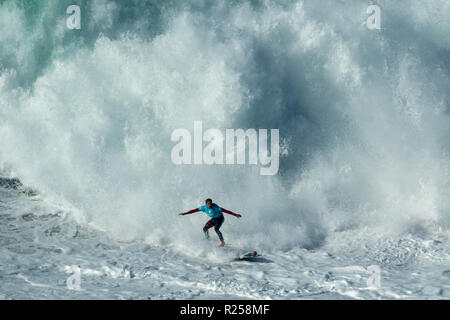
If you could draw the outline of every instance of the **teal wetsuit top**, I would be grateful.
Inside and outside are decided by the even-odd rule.
[[[202,211],[206,213],[209,217],[214,218],[218,218],[222,216],[223,216],[222,210],[223,209],[218,206],[214,202],[211,207],[212,208],[209,208],[205,205],[202,206],[197,209],[200,211]]]

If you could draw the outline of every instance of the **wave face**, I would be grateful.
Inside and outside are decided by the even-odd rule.
[[[71,205],[77,217],[122,238],[144,238],[153,243],[179,244],[199,241],[204,218],[197,215],[179,218],[176,213],[200,206],[208,196],[217,203],[244,216],[240,221],[229,216],[223,228],[226,239],[238,239],[268,248],[317,247],[332,231],[368,227],[398,233],[419,225],[449,227],[450,155],[449,141],[450,73],[450,5],[448,1],[378,1],[381,11],[381,30],[369,30],[365,25],[367,4],[360,1],[229,1],[193,1],[184,4],[174,1],[81,1],[81,30],[69,30],[66,26],[68,1],[1,1],[0,8],[0,164],[5,175],[18,178],[23,184]],[[255,166],[176,166],[170,161],[172,131],[179,127],[193,131],[194,120],[202,120],[204,128],[279,128],[282,148],[279,173],[275,176],[260,176]]]

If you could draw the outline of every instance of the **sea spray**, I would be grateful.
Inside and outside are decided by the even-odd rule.
[[[325,237],[336,230],[377,226],[397,233],[428,220],[445,227],[449,220],[449,102],[448,29],[449,6],[447,1],[438,1],[425,5],[420,1],[380,3],[382,28],[373,30],[366,28],[367,4],[355,0],[344,3],[305,1],[218,2],[213,4],[165,2],[143,11],[136,0],[126,6],[120,1],[79,1],[82,20],[80,29],[68,29],[66,9],[71,3],[62,1],[35,2],[33,7],[5,0],[0,7],[0,56],[0,163],[10,168],[23,183],[36,189],[57,195],[78,209],[87,220],[122,238],[149,237],[154,243],[177,244],[201,241],[201,217],[186,221],[177,220],[176,213],[185,208],[197,207],[207,197],[244,214],[245,222],[227,221],[223,230],[227,236],[270,248],[313,247],[321,245]],[[276,175],[262,176],[251,166],[176,166],[171,161],[171,133],[177,128],[190,128],[194,120],[200,120],[214,128],[279,128],[286,148]],[[444,23],[434,24],[427,18],[435,15]]]

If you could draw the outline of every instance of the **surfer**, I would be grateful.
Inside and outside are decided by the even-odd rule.
[[[219,230],[224,221],[223,211],[224,212],[239,218],[242,216],[224,208],[219,207],[217,204],[213,203],[211,199],[209,198],[205,200],[205,205],[199,207],[183,213],[179,213],[180,216],[184,215],[191,214],[195,212],[203,211],[211,218],[205,225],[203,229],[206,238],[209,239],[209,234],[207,230],[214,226],[214,229],[218,236],[221,242],[219,247],[223,247],[225,244],[222,233]]]

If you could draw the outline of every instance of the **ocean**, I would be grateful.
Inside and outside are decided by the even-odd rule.
[[[450,3],[446,1],[334,1],[330,0],[176,1],[111,0],[75,1],[80,12],[67,10],[73,1],[2,0],[0,10],[0,299],[448,299],[450,295]],[[177,164],[170,158],[175,144],[170,135],[179,128],[193,132],[195,121],[202,121],[203,130],[252,129],[279,132],[279,165],[274,174],[260,175],[261,165],[248,163]],[[181,217],[177,214],[203,205],[206,198],[243,216],[239,219],[227,214],[221,230],[229,248],[223,251],[213,230],[210,241],[205,241],[202,229],[208,217],[200,212]],[[239,260],[237,250],[259,252],[257,260]],[[379,24],[373,27],[371,5],[379,9]]]

